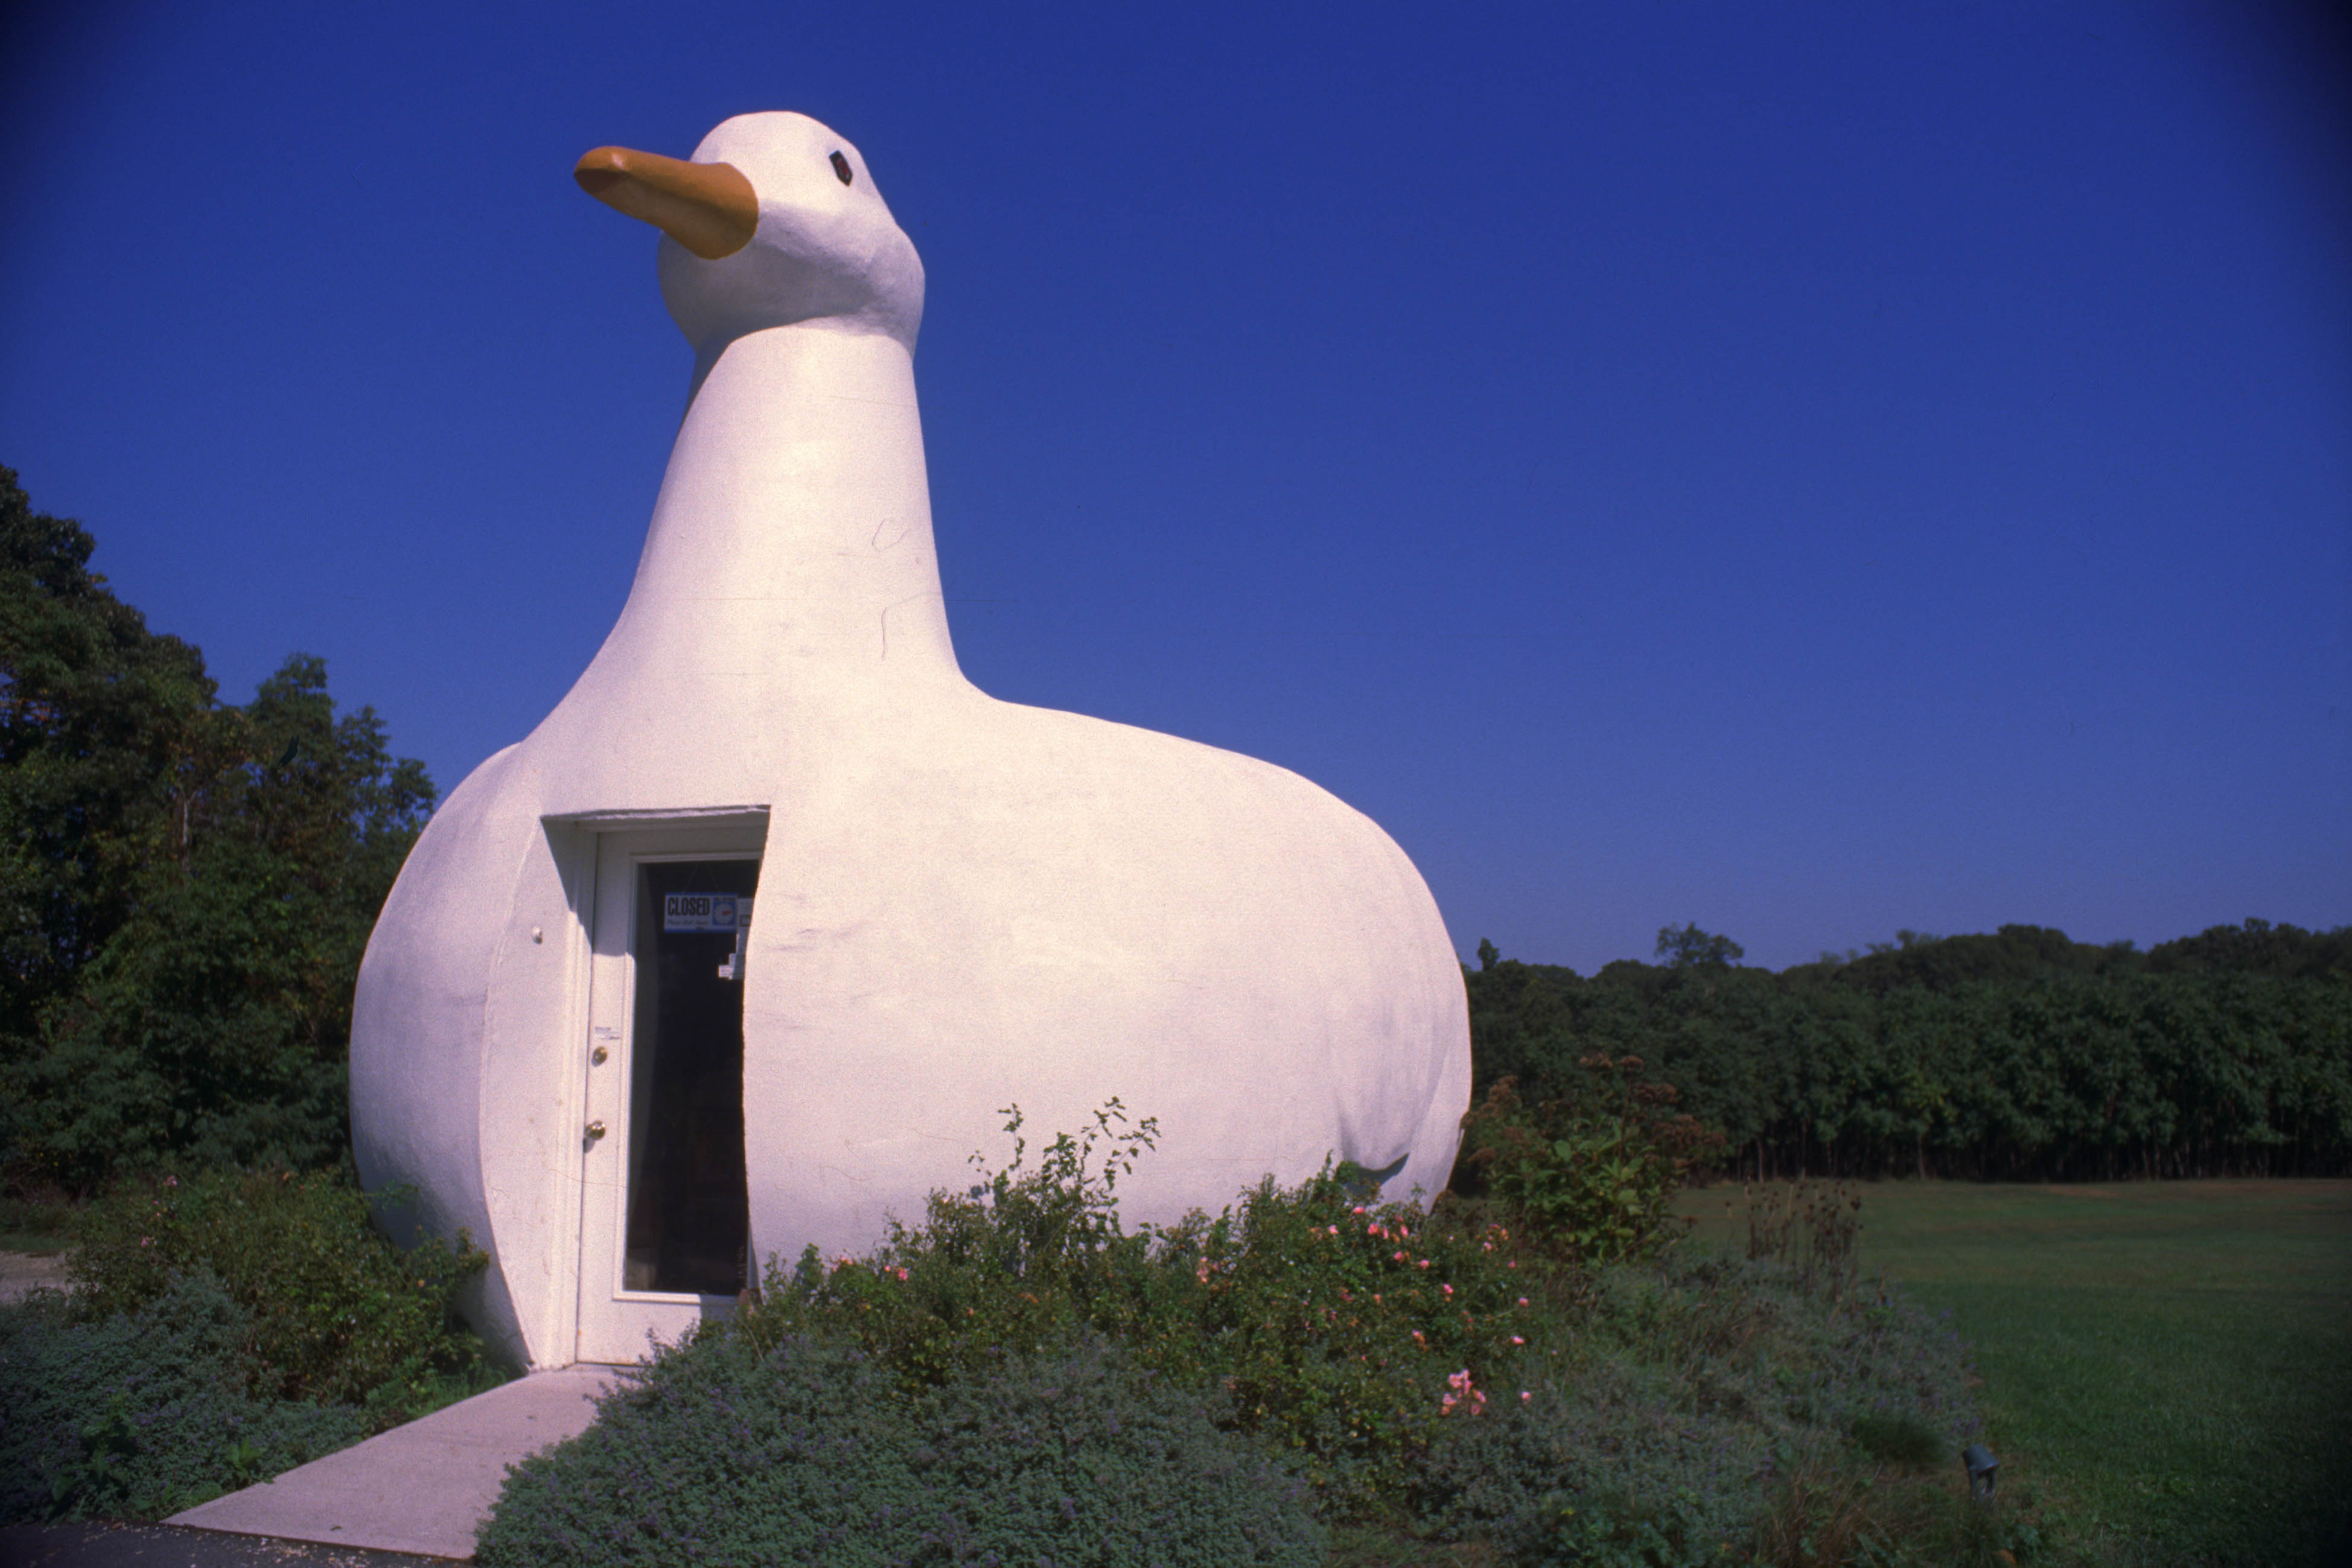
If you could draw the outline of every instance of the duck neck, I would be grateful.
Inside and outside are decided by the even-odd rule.
[[[705,355],[657,499],[629,599],[597,662],[651,672],[664,686],[702,676],[728,681],[740,700],[768,705],[917,682],[961,681],[948,632],[933,539],[921,432],[909,350],[893,339],[807,324],[759,331]]]

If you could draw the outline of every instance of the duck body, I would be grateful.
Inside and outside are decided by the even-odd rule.
[[[1403,853],[1370,820],[1293,773],[1231,752],[1096,719],[994,700],[957,669],[938,580],[912,363],[921,268],[847,142],[800,115],[751,115],[722,124],[694,159],[741,170],[760,196],[759,236],[739,254],[709,261],[662,242],[664,293],[698,351],[696,378],[627,605],[589,669],[544,722],[453,790],[413,850],[370,942],[355,1001],[352,1089],[355,1149],[365,1184],[410,1191],[408,1217],[446,1237],[466,1228],[493,1258],[467,1313],[496,1347],[534,1365],[566,1363],[564,1299],[578,1287],[584,944],[552,938],[583,929],[596,833],[635,821],[763,820],[757,919],[748,931],[742,1001],[744,1157],[753,1256],[862,1252],[938,1189],[964,1186],[976,1150],[1002,1162],[1003,1108],[1018,1104],[1031,1133],[1080,1130],[1110,1097],[1159,1123],[1159,1142],[1118,1189],[1128,1225],[1218,1208],[1266,1174],[1292,1183],[1339,1159],[1384,1173],[1391,1196],[1434,1195],[1451,1171],[1471,1078],[1461,972],[1433,898]]]

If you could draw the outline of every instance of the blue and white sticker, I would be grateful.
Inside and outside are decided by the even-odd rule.
[[[664,894],[663,926],[665,932],[703,932],[733,934],[739,931],[739,904],[751,901],[730,892],[677,892]]]

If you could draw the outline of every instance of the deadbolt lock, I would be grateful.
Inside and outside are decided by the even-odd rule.
[[[604,1124],[601,1120],[589,1121],[585,1129],[585,1134],[588,1139],[593,1140],[602,1139],[605,1134],[606,1130]]]

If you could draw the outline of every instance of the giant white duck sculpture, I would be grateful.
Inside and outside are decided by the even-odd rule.
[[[1406,855],[1368,818],[1281,767],[1118,723],[994,700],[964,680],[952,654],[936,563],[912,363],[925,273],[854,145],[805,116],[761,112],[726,121],[685,161],[605,148],[575,171],[590,193],[660,227],[659,283],[696,355],[691,391],[626,605],[594,660],[549,718],[454,790],[415,845],[373,934],[359,979],[352,1052],[353,1140],[365,1184],[410,1190],[405,1215],[443,1236],[465,1227],[493,1258],[469,1313],[496,1347],[533,1365],[627,1359],[727,1302],[754,1259],[863,1249],[939,1187],[962,1187],[975,1150],[1003,1155],[1003,1107],[1018,1104],[1032,1133],[1084,1128],[1109,1097],[1158,1121],[1159,1142],[1118,1189],[1129,1224],[1221,1205],[1266,1173],[1292,1183],[1339,1159],[1379,1173],[1390,1196],[1436,1193],[1454,1162],[1471,1079],[1465,988],[1440,913]]]

